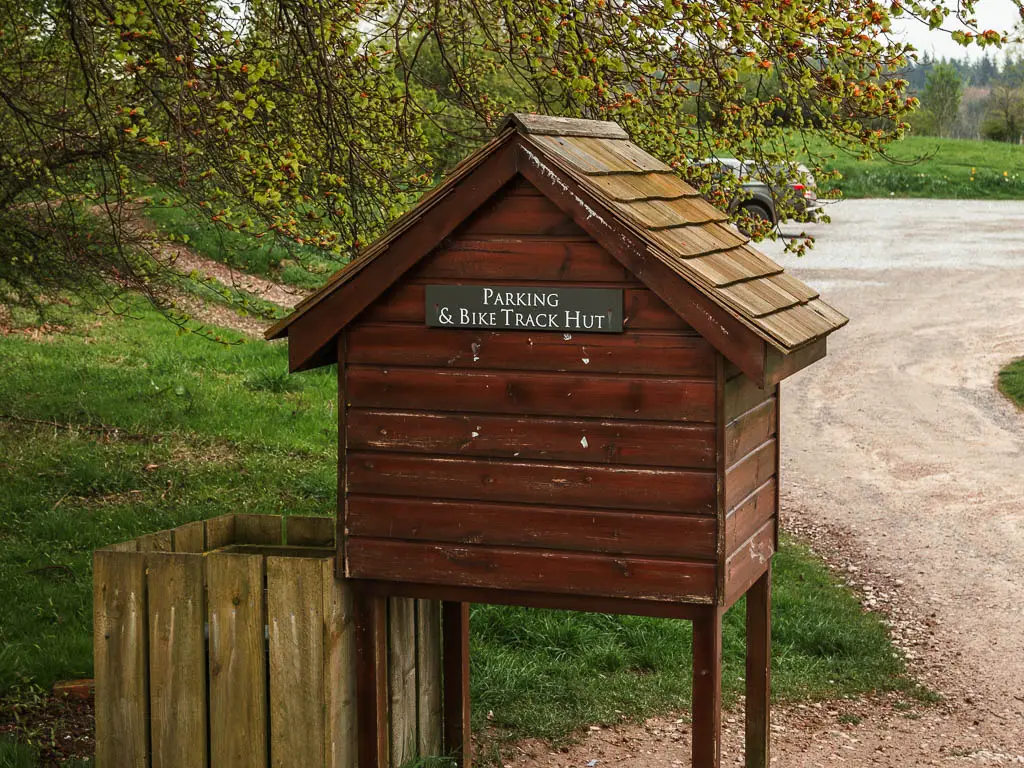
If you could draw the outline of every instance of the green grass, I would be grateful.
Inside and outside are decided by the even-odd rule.
[[[0,601],[0,689],[91,675],[91,551],[97,547],[192,520],[229,512],[329,514],[334,506],[335,383],[332,369],[285,379],[285,347],[256,341],[226,347],[191,335],[178,336],[172,325],[140,302],[132,308],[137,320],[109,316],[98,319],[68,311],[72,331],[33,341],[15,333],[0,340],[0,488],[0,576],[6,600]]]
[[[0,603],[0,694],[91,675],[91,551],[99,546],[224,512],[329,514],[335,499],[336,390],[333,369],[288,376],[284,345],[250,342],[227,346],[182,334],[140,301],[131,307],[135,319],[65,310],[66,331],[36,339],[15,333],[0,337],[0,577],[6,598]],[[488,731],[486,742],[498,748],[506,739],[530,736],[563,739],[583,725],[638,718],[687,706],[690,682],[690,625],[686,622],[476,606],[473,617],[473,691],[475,726]],[[850,696],[876,690],[916,691],[877,616],[864,613],[853,596],[835,583],[818,560],[788,539],[776,561],[774,693],[780,699]],[[727,697],[734,698],[742,685],[742,606],[727,615],[725,643]]]
[[[963,140],[918,136],[910,136],[890,146],[887,153],[899,163],[891,163],[880,157],[869,160],[858,160],[843,153],[825,164],[842,172],[843,178],[835,184],[845,198],[886,197],[976,199],[1024,199],[1024,147],[1000,142]],[[812,144],[812,150],[828,154],[825,145]]]
[[[1024,409],[1024,357],[1009,364],[1000,371],[998,378],[998,386],[1001,392],[1019,407]]]
[[[692,635],[690,622],[483,606],[475,606],[472,621],[474,728],[490,725],[500,738],[519,738],[527,735],[559,740],[590,723],[611,724],[686,707],[690,697]],[[907,676],[902,658],[894,652],[878,616],[863,612],[854,595],[839,585],[804,547],[786,538],[776,559],[773,601],[773,697],[779,700],[838,698],[878,691],[899,691],[916,700],[926,695]],[[745,634],[743,601],[728,611],[724,625],[724,695],[727,702],[735,701],[743,689]]]
[[[274,241],[271,235],[258,239],[245,233],[229,231],[208,221],[200,220],[190,211],[183,207],[153,203],[146,207],[145,214],[162,232],[188,244],[195,251],[206,257],[256,275],[265,276],[279,282],[305,289],[314,289],[322,285],[326,278],[342,266],[342,262],[327,252],[312,248],[295,246],[289,249]]]

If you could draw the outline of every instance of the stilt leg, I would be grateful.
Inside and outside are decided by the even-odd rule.
[[[384,598],[367,595],[357,588],[354,595],[354,609],[356,656],[356,698],[358,733],[357,755],[359,768],[388,768],[389,735],[387,707],[388,695],[386,628],[386,603]]]
[[[705,617],[694,620],[693,686],[692,705],[693,721],[692,768],[720,768],[722,642],[722,611],[718,608],[711,608]]]
[[[455,758],[460,768],[471,768],[469,677],[469,603],[442,602],[443,664],[443,709],[444,753]]]
[[[746,625],[747,637],[746,660],[746,721],[745,725],[746,747],[746,768],[768,768],[770,760],[770,670],[771,648],[771,563],[767,570],[752,586],[746,595]]]

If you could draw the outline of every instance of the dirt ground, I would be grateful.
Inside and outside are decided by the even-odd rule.
[[[1024,353],[1024,202],[858,200],[832,206],[833,224],[807,228],[818,239],[815,249],[802,259],[782,254],[781,243],[767,243],[763,249],[816,288],[853,320],[830,340],[828,358],[783,384],[783,525],[804,536],[860,592],[866,605],[887,613],[896,642],[906,650],[916,676],[945,698],[940,705],[907,709],[901,701],[883,700],[780,707],[774,712],[772,763],[789,768],[827,766],[1024,765],[1024,416],[993,388],[1000,366]],[[523,743],[515,767],[611,766],[666,768],[689,765],[689,737],[686,713],[637,726],[592,730],[568,751],[554,752],[544,744]],[[726,713],[723,765],[742,764],[742,711]]]

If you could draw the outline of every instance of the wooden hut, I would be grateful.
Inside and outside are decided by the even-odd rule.
[[[721,615],[748,591],[747,766],[767,766],[770,561],[777,547],[779,382],[826,355],[826,338],[847,320],[808,287],[758,251],[669,167],[637,146],[615,123],[512,114],[496,138],[466,159],[380,238],[266,335],[288,339],[291,370],[337,363],[339,383],[338,573],[359,591],[361,767],[381,766],[386,747],[382,602],[389,595],[443,600],[446,747],[468,764],[468,602],[483,602],[685,618],[695,622],[693,765],[719,765]]]

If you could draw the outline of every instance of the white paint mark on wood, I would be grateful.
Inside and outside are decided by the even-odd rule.
[[[584,435],[581,440],[580,442],[582,446],[582,447],[586,448],[590,447],[586,436]]]

